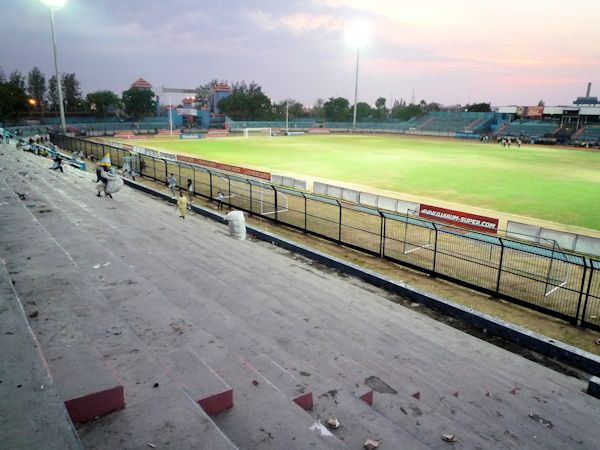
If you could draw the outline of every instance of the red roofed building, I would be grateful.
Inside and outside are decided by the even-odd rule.
[[[134,82],[131,86],[131,88],[140,89],[147,89],[151,90],[152,89],[152,85],[148,82],[142,78],[140,78]]]

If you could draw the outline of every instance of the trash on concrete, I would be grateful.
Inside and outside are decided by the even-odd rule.
[[[153,387],[156,388],[158,388],[159,387],[159,383],[157,382],[155,383],[154,383]]]
[[[260,383],[256,380],[252,380],[252,384],[255,386],[256,386]]]
[[[313,425],[309,427],[309,431],[315,431],[319,432],[321,436],[332,436],[333,438],[333,434],[318,420]]]
[[[338,419],[336,418],[331,418],[327,420],[327,424],[329,428],[333,429],[337,429],[340,427],[340,423]]]
[[[153,443],[148,443],[148,446],[152,448],[156,448],[156,445],[152,444]]]
[[[457,440],[456,436],[453,434],[442,434],[441,438],[446,442],[450,442],[451,443],[458,441]]]
[[[32,311],[29,315],[30,318],[34,318],[38,317],[39,313],[39,311],[37,310],[33,310],[35,311]]]
[[[363,445],[364,448],[368,450],[373,450],[379,447],[379,441],[371,439],[367,439]]]
[[[529,413],[528,416],[533,420],[538,422],[542,425],[548,428],[553,428],[553,423],[536,414],[532,413]]]

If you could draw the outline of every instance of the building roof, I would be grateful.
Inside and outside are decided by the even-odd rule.
[[[214,85],[211,87],[212,91],[217,92],[230,92],[231,90],[231,88],[225,83],[219,83],[215,85]]]
[[[152,85],[148,82],[142,78],[140,78],[134,82],[131,86],[131,88],[147,89],[151,89],[152,87]]]

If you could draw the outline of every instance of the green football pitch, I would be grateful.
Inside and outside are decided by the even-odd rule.
[[[380,189],[458,203],[570,225],[600,230],[600,152],[532,145],[504,149],[498,144],[435,139],[383,136],[349,136],[327,135],[265,138],[233,138],[193,140],[139,141],[139,145],[179,153],[184,153],[225,163],[263,169],[277,173],[290,173],[368,186]]]

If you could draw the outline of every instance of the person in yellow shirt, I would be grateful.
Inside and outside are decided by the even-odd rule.
[[[187,212],[188,200],[187,196],[185,196],[183,190],[180,190],[179,194],[180,194],[178,198],[177,199],[177,206],[179,210],[181,219],[182,217],[184,220]]]

